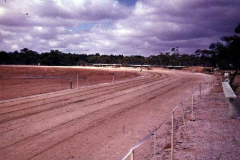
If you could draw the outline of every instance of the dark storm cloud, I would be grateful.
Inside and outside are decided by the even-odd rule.
[[[37,0],[23,0],[21,1],[13,0],[6,3],[0,2],[0,21],[1,49],[6,50],[19,49],[29,47],[34,50],[41,51],[47,51],[53,48],[68,52],[72,51],[76,53],[89,52],[87,53],[118,54],[123,54],[127,55],[140,54],[147,56],[161,52],[167,52],[173,47],[179,47],[180,53],[194,53],[196,49],[206,49],[213,42],[218,41],[221,37],[234,34],[234,29],[240,22],[240,0],[171,0],[167,1],[163,0],[133,0],[131,4],[127,4],[121,0],[59,0],[51,0],[47,1]]]
[[[153,22],[153,25],[149,27],[139,27],[139,29],[142,28],[144,35],[140,35],[143,37],[154,36],[161,40],[155,45],[158,45],[159,50],[163,50],[167,46],[172,45],[172,47],[176,46],[180,46],[180,51],[188,51],[189,53],[189,48],[193,48],[190,53],[195,51],[198,48],[206,48],[211,44],[204,44],[200,41],[203,39],[210,43],[214,42],[224,35],[234,34],[233,30],[237,25],[240,21],[240,1],[216,1],[212,2],[206,1],[181,1],[175,0],[173,1],[142,1],[142,4],[139,6],[145,6],[145,10],[148,11],[147,14],[144,14],[143,23],[139,26],[144,26],[144,22],[148,21]],[[152,46],[148,49],[155,48],[156,46]]]

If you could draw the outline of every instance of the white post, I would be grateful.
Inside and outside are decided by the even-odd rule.
[[[171,141],[171,160],[175,159],[174,158],[174,112],[172,112],[172,128]]]
[[[112,81],[114,84],[115,80],[115,73],[113,73],[113,79]]]
[[[194,95],[192,93],[192,121],[194,121],[193,112],[194,100]]]
[[[200,98],[201,100],[201,85],[200,83],[199,88]]]
[[[134,149],[131,153],[130,158],[132,160],[134,160]]]
[[[182,103],[182,112],[183,116],[182,114],[183,118],[183,122],[185,127],[185,133],[187,136],[187,130],[186,126],[185,117],[183,105]]]

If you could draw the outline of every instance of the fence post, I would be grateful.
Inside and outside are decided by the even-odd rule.
[[[113,74],[113,78],[112,82],[114,83],[115,81],[115,76],[114,78],[115,74],[114,72]]]
[[[129,160],[134,160],[134,150],[132,150],[130,157],[131,159]]]
[[[200,83],[199,88],[200,98],[201,100],[201,85]]]
[[[182,114],[183,118],[183,122],[185,127],[185,133],[187,136],[187,130],[186,125],[184,112],[183,105],[181,103],[182,107],[182,112],[183,116]]]
[[[154,134],[154,160],[156,160],[156,131]]]
[[[193,115],[194,107],[194,94],[192,94],[192,121],[194,121],[194,113]]]
[[[72,89],[72,80],[70,80],[70,89]]]
[[[172,128],[171,141],[171,160],[175,159],[173,158],[174,152],[174,110],[172,113]]]

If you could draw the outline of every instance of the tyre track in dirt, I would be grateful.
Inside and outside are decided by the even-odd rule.
[[[47,99],[48,99],[52,100],[53,98],[53,102],[59,102],[59,99],[55,100],[54,98],[63,98],[63,100],[68,100],[64,97],[70,96],[71,99],[73,97],[72,95],[77,93],[77,94],[75,97],[79,97],[84,96],[84,94],[90,95],[94,93],[95,93],[95,91],[106,91],[114,89],[115,86],[119,86],[124,85],[132,82],[126,82],[122,82],[114,84],[107,84],[111,87],[106,88],[106,86],[104,85],[97,85],[89,88],[89,87],[84,88],[80,90],[69,90],[64,93],[62,92],[56,92],[56,96],[55,94],[43,96],[35,97],[33,97],[29,99],[17,100],[12,102],[10,101],[9,103],[5,102],[2,104],[0,104],[0,105],[2,108],[18,106],[25,105],[28,103],[37,102],[43,102],[44,106],[45,105],[47,104],[43,101]],[[148,83],[149,81],[144,82],[146,81],[142,79],[138,79],[137,81],[141,81],[140,82],[140,84],[142,84],[141,82],[142,82]],[[79,92],[82,95],[78,95]],[[139,85],[139,83],[138,83],[135,85]],[[137,80],[133,80],[134,83],[135,81]],[[96,90],[99,89],[101,90]],[[23,101],[22,103],[20,102]],[[94,91],[92,91],[93,89]],[[5,125],[4,127],[6,127]],[[19,103],[21,104],[18,104]]]
[[[138,106],[138,105],[153,99],[156,97],[151,97],[149,98],[145,101],[138,103],[140,104],[138,104],[134,106]],[[182,84],[178,82],[177,81],[177,85],[173,87],[171,87],[173,88],[168,91],[171,91],[173,89],[174,89],[178,86]],[[64,131],[63,135],[59,137],[61,137],[64,138],[62,136],[67,135],[66,134]],[[125,110],[127,109],[125,108],[119,113],[121,113]],[[35,136],[42,136],[41,133],[39,134]],[[157,91],[160,89],[158,88],[156,89],[154,90]],[[57,129],[55,132],[58,132],[59,135],[59,131]],[[146,96],[144,95],[142,96],[140,97],[142,98]],[[55,129],[53,128],[51,129],[49,130],[51,131]],[[30,138],[34,138],[32,137],[29,138],[31,139],[30,141],[31,141],[33,140]],[[44,133],[45,135],[47,131],[45,131]],[[62,126],[57,126],[57,128],[60,127]],[[67,124],[70,122],[65,123]],[[70,138],[65,139],[67,140]],[[132,107],[128,108],[130,109]],[[75,126],[72,127],[75,128]],[[35,138],[38,139],[38,138],[39,137]],[[164,87],[159,87],[162,88]],[[155,91],[150,91],[153,92]],[[131,104],[131,100],[130,103]],[[135,101],[134,103],[136,103]],[[129,105],[131,106],[133,105]],[[72,126],[71,124],[70,126]],[[172,86],[172,83],[171,84]]]
[[[33,88],[31,89],[33,90],[39,87],[39,85],[40,85],[44,84],[45,85],[41,87],[47,88],[50,84],[51,85],[62,87],[58,85],[60,84],[58,83],[66,85],[65,86],[65,88],[69,87],[69,81],[58,80],[60,81],[58,82],[55,81],[57,80],[50,81],[52,80],[40,80],[40,82],[36,82],[36,80],[32,80],[34,81],[24,82],[26,83],[20,83],[12,85],[5,84],[2,88],[4,91],[4,92],[8,92],[9,91],[13,89],[11,88],[17,88],[16,92],[17,91],[20,92],[26,89],[26,86],[29,87]]]
[[[38,82],[36,82],[36,79],[31,79],[15,78],[3,78],[2,80],[3,86],[1,86],[5,89],[12,88],[12,86],[19,87],[20,85],[20,88],[25,88],[23,87],[27,85],[34,86],[41,85],[42,83],[47,84],[52,84],[56,82],[52,81],[48,81],[52,79],[38,79],[37,78]],[[65,82],[69,82],[70,78],[69,80],[63,79],[54,79],[52,80],[57,80]],[[19,79],[24,80],[26,81],[20,81],[20,82],[16,84],[15,82],[11,82],[15,80],[17,81]],[[10,82],[5,82],[7,81],[12,81]]]
[[[0,93],[1,95],[1,101],[5,101],[9,100],[9,97],[17,99],[18,98],[22,98],[22,96],[30,96],[35,95],[52,92],[54,91],[58,91],[66,89],[70,88],[69,87],[69,82],[67,83],[61,83],[61,82],[56,84],[56,82],[51,83],[53,84],[48,84],[42,83],[45,85],[33,85],[35,86],[28,85],[22,88],[17,87],[19,86],[13,86],[12,88],[4,89],[4,87]],[[13,93],[13,89],[14,91],[14,94],[11,94],[12,91]],[[26,88],[28,88],[28,91],[26,91]],[[6,93],[10,93],[9,94],[6,95]],[[15,89],[13,88],[18,88],[16,89],[14,90]],[[15,96],[12,96],[13,95]]]
[[[92,112],[96,112],[109,106],[118,105],[122,104],[124,102],[121,102],[117,104],[111,104],[111,99],[117,98],[121,98],[118,96],[125,96],[124,100],[125,98],[126,100],[126,95],[134,92],[138,92],[140,90],[135,90],[132,92],[128,92],[124,94],[122,94],[122,93],[115,97],[116,96],[111,96],[108,98],[104,98],[104,100],[93,104],[87,104],[83,106],[80,107],[82,108],[76,108],[76,109],[71,111],[72,112],[67,112],[68,115],[72,115],[70,116],[68,116],[69,118],[67,121],[65,117],[67,117],[66,115],[55,115],[56,116],[61,116],[61,118],[57,118],[61,120],[62,121],[58,121],[57,125],[53,126],[49,126],[51,127],[46,129],[49,130],[50,130],[54,128],[54,127],[58,127],[62,125],[64,125],[77,119],[81,118],[81,116],[89,116],[87,115],[94,113]],[[84,110],[84,108],[89,107],[94,107],[94,105],[101,104],[101,103],[105,103],[106,104],[102,104],[103,108],[97,109],[97,110],[95,109],[87,114],[81,115],[77,114],[76,115],[76,111],[78,109]],[[145,86],[147,87],[151,87],[154,89],[149,92],[146,92],[138,95],[138,96],[142,96],[142,94],[147,94],[151,92],[154,92],[160,89],[162,89],[170,85],[171,84],[172,86],[172,82],[168,82],[166,85],[156,88],[152,85],[153,86]],[[29,126],[29,125],[24,129],[22,128],[17,131],[17,134],[21,134],[21,130],[26,130]],[[51,123],[48,119],[44,119],[45,123],[45,126],[48,126],[47,123]],[[6,137],[6,142],[8,143],[14,139],[9,139],[9,141]],[[15,137],[18,135],[12,135],[8,133],[4,133],[5,134],[11,135],[11,137]],[[34,123],[33,126],[38,126],[39,124]],[[52,120],[54,117],[54,115],[50,115]],[[47,131],[43,129],[40,131],[44,132]],[[175,82],[180,83],[175,80],[174,84]],[[1,134],[2,136],[3,134],[3,133]],[[4,146],[4,144],[1,145]],[[75,112],[75,113],[71,113],[74,112]],[[32,120],[31,122],[33,123]],[[30,135],[33,136],[35,135]],[[23,138],[25,137],[20,137]],[[130,99],[129,101],[131,101]],[[40,134],[39,132],[38,134]],[[110,102],[107,102],[108,101]],[[4,136],[3,137],[4,139]]]
[[[55,144],[49,148],[47,148],[41,152],[28,159],[29,160],[33,159],[47,151],[54,148],[55,147],[73,138],[81,133],[85,132],[94,128],[100,125],[113,118],[114,118],[119,115],[130,110],[132,110],[156,98],[158,97],[156,96],[157,97],[152,97],[148,99],[147,100],[142,102],[134,103],[128,107],[126,107],[108,115],[103,119],[100,119],[96,121],[98,122],[94,124],[85,129],[74,134],[66,139],[63,140]],[[89,151],[89,147],[94,147],[94,145],[98,145],[100,144],[107,139],[109,138],[107,137],[103,138],[105,139],[101,139],[93,140],[95,141],[91,143],[93,144],[92,146],[86,145],[84,145],[84,142],[82,143],[84,147],[81,147],[82,150],[87,153]],[[177,87],[181,85],[181,84],[170,89],[168,92],[170,92],[177,88]],[[163,94],[159,94],[159,96],[160,96],[165,93],[161,93]],[[40,159],[42,158],[38,158],[36,159]]]
[[[69,90],[69,92],[65,93],[55,94],[55,93],[51,95],[52,97],[45,97],[43,96],[39,97],[39,96],[34,98],[34,97],[26,97],[26,99],[16,99],[0,101],[0,108],[9,107],[19,104],[18,100],[21,100],[21,104],[33,102],[39,100],[45,99],[49,99],[53,97],[58,97],[61,96],[72,94],[79,92],[82,92],[88,90],[89,86],[86,87],[80,89],[82,90]],[[139,77],[128,80],[124,80],[114,83],[103,83],[108,85],[110,85],[108,86],[119,85],[133,82],[138,81],[140,82],[148,79],[155,76],[155,74],[149,74],[152,76],[147,76],[143,78],[141,78]],[[97,88],[104,88],[105,86],[100,85],[102,84],[98,84],[96,85],[90,86],[90,87],[94,89]],[[23,98],[25,98],[24,96]],[[30,100],[28,99],[30,98]],[[130,81],[132,82],[129,82]]]
[[[89,91],[89,88],[85,87],[87,88],[81,88],[81,90],[68,90],[70,91],[66,93],[54,94],[50,96],[52,97],[47,97],[41,96],[43,97],[38,97],[34,98],[30,97],[32,99],[28,100],[30,99],[21,100],[21,103],[19,104],[19,103],[18,99],[12,101],[12,100],[0,102],[0,108],[13,107],[11,106],[20,105],[25,104],[33,102],[36,102],[38,100],[42,101],[40,100],[50,99],[52,98],[65,96],[77,93],[84,93],[84,91]],[[138,78],[130,81],[131,82],[127,81],[125,82],[124,80],[122,83],[122,81],[115,83],[109,84],[111,83],[107,83],[108,87],[117,87],[115,86],[130,84],[135,82],[139,83],[144,82],[155,76],[155,74],[151,74],[151,76],[144,77],[143,79]],[[105,88],[105,86],[98,85],[90,87],[93,89],[102,89],[109,90]],[[161,76],[160,74],[157,75]]]
[[[121,89],[123,90],[129,87],[128,85],[124,85],[126,86],[115,87],[110,89],[102,90],[105,92],[108,90],[112,92],[110,92],[104,93],[100,92],[95,96],[91,96],[86,99],[83,99],[79,100],[79,95],[76,95],[75,97],[71,96],[70,99],[65,98],[61,100],[61,99],[53,100],[53,102],[50,103],[53,104],[53,106],[52,107],[48,107],[51,106],[43,100],[46,100],[44,99],[40,100],[45,102],[44,103],[43,106],[41,105],[31,105],[31,107],[17,110],[17,111],[8,111],[8,110],[6,107],[7,112],[4,113],[4,109],[0,109],[1,110],[0,115],[1,115],[0,122],[3,122],[11,120],[17,118],[23,117],[28,115],[35,114],[46,111],[47,110],[53,109],[57,107],[64,107],[65,105],[72,104],[79,102],[84,101],[88,99],[97,97],[101,95],[111,94],[117,90]],[[64,101],[64,103],[60,105],[55,105],[56,102],[60,102],[58,101]],[[142,85],[142,82],[141,84],[137,83],[138,84],[133,84],[129,83],[132,87],[140,85]],[[35,107],[37,107],[41,110],[39,111],[37,111]],[[17,104],[16,108],[21,108],[18,106],[22,105],[22,104],[18,105]],[[146,83],[150,83],[153,81],[146,81],[148,82],[143,82]],[[12,113],[17,116],[11,116],[11,112]],[[89,95],[92,95],[94,93],[89,93]],[[76,98],[76,101],[72,100],[75,98]],[[33,109],[31,110],[28,112],[29,109]],[[152,80],[155,81],[155,80],[156,79]],[[114,89],[113,90],[113,91],[110,90]],[[47,106],[45,107],[44,107],[45,105]],[[7,115],[7,119],[6,117]],[[44,109],[45,108],[47,109]],[[21,111],[23,112],[20,112]],[[4,120],[6,121],[3,121]]]
[[[79,81],[82,86],[97,84],[111,81],[113,72],[116,72],[115,80],[122,80],[136,77],[141,74],[137,72],[129,70],[122,72],[121,70],[103,69],[102,68],[96,69],[87,69],[87,67],[82,68],[77,66],[76,68],[70,67],[63,68],[61,67],[57,68],[57,72],[52,72],[54,67],[36,67],[36,69],[32,70],[33,66],[28,67],[24,66],[16,67],[16,70],[12,70],[10,66],[0,66],[0,72],[4,74],[0,78],[1,87],[0,94],[0,100],[7,100],[21,97],[28,96],[57,91],[69,88],[69,80],[63,82],[57,79],[62,78],[66,79],[68,77],[73,79],[73,87],[76,87],[76,77],[79,72]],[[26,80],[21,78],[27,77],[31,77],[36,78],[33,76],[40,77],[40,79],[31,79],[31,83],[27,84],[21,84],[22,82],[26,82]],[[41,77],[48,78],[43,80],[42,81]],[[5,79],[8,78],[13,78],[16,77],[16,79]],[[101,76],[101,79],[97,78]],[[40,81],[41,85],[38,85]],[[11,84],[15,84],[12,87]],[[51,86],[52,83],[55,86]],[[46,88],[44,86],[50,86]]]
[[[84,132],[89,131],[94,128],[99,126],[113,119],[117,119],[117,117],[130,111],[131,110],[135,110],[139,107],[143,105],[148,104],[149,102],[154,100],[164,95],[169,93],[174,92],[180,88],[177,87],[179,87],[187,82],[188,81],[184,81],[184,82],[168,89],[169,90],[163,93],[157,94],[153,97],[149,97],[148,101],[140,102],[137,104],[132,104],[132,106],[119,110],[116,112],[112,114],[98,122],[99,123],[92,126],[91,126],[82,132],[79,133],[74,135],[67,140],[69,140],[74,138],[75,137],[80,136],[78,135]],[[92,151],[98,148],[95,146],[101,146],[102,142],[107,141],[109,141],[109,136],[107,136],[103,138],[98,138],[93,140],[89,139],[86,139],[92,142],[87,142],[93,145],[90,146],[85,144],[87,143],[84,140],[79,144],[82,144],[81,147],[80,146],[82,152],[88,153],[90,147]],[[59,147],[60,143],[68,142],[65,140],[46,150],[42,153],[40,153],[32,158],[29,159],[34,159],[34,157],[36,157],[41,154],[52,149],[56,150],[53,148],[55,147]],[[113,135],[110,137],[114,137],[114,135],[116,132],[115,130],[111,130],[110,133],[108,132],[109,135]],[[41,157],[39,157],[35,159],[41,159]],[[86,158],[89,159],[89,157]],[[107,159],[112,159],[110,158],[109,158]]]
[[[143,83],[137,86],[131,85],[123,89],[114,86],[118,84],[110,84],[115,87],[115,92],[108,92],[101,96],[97,96],[87,99],[85,101],[75,101],[78,99],[70,99],[76,103],[70,103],[66,104],[66,107],[58,108],[54,110],[62,110],[55,114],[53,110],[47,110],[40,113],[39,122],[35,120],[36,116],[35,114],[25,117],[25,121],[30,123],[21,127],[10,130],[6,130],[6,132],[0,134],[1,142],[0,156],[4,159],[48,159],[49,153],[58,152],[58,149],[66,145],[70,141],[74,141],[75,138],[83,136],[80,145],[80,153],[87,153],[91,147],[96,148],[96,146],[101,146],[101,143],[108,141],[109,136],[103,137],[99,139],[86,139],[84,135],[97,128],[103,128],[106,122],[111,122],[114,118],[126,113],[141,106],[146,105],[150,102],[166,94],[177,91],[184,84],[193,79],[179,77],[171,75],[171,78],[159,79],[150,78],[154,80]],[[14,120],[17,127],[18,122],[21,118]],[[112,130],[108,133],[115,134],[115,130]],[[71,153],[67,153],[61,157],[63,157]],[[68,158],[59,158],[63,160]],[[103,88],[108,86],[109,85],[103,86]],[[44,118],[44,113],[47,117]],[[87,143],[83,142],[87,141]]]
[[[88,100],[101,97],[112,94],[113,93],[118,91],[119,93],[119,91],[127,89],[129,87],[124,87],[126,88],[120,88],[122,89],[117,88],[120,90],[116,90],[116,89],[115,87],[113,92],[111,91],[110,93],[104,94],[103,93],[97,94],[97,96],[94,95],[96,94],[89,95],[89,97],[83,97],[83,99],[81,100],[77,99],[77,101],[73,101],[72,99],[72,103],[67,102],[67,103],[63,105],[63,104],[60,105],[64,108],[66,108],[68,109],[63,112],[68,112],[74,109],[70,109],[69,105],[72,104],[80,102],[84,102],[84,100]],[[5,132],[9,130],[14,129],[14,128],[9,125],[3,125],[7,123],[3,123],[1,126],[1,130],[3,130],[0,132]],[[104,100],[106,100],[113,99],[118,96],[118,95],[114,97],[111,96],[108,98],[105,97]],[[155,85],[153,84],[155,83],[151,84],[152,82],[150,83],[145,83],[141,85],[149,84],[148,85],[148,87]],[[90,103],[84,104],[87,105],[92,105],[91,100]],[[58,105],[57,111],[60,111],[61,106],[60,108]],[[168,78],[166,77],[168,76],[164,77],[158,80],[162,80],[166,78]],[[25,125],[27,125],[27,122],[24,122]],[[31,123],[35,121],[31,120]],[[19,123],[17,124],[13,124],[15,125],[19,125]],[[135,87],[137,86],[133,86],[131,87]],[[54,112],[55,114],[57,113],[55,112]],[[120,93],[119,95],[121,95]],[[99,101],[98,103],[100,103]],[[42,117],[41,115],[40,117]],[[93,95],[95,96],[92,96]],[[36,117],[35,118],[36,120]]]

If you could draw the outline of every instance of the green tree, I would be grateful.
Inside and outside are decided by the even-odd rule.
[[[237,35],[233,35],[235,36],[226,36],[221,38],[222,42],[219,42],[211,44],[209,48],[214,52],[218,59],[217,58],[220,67],[221,67],[224,69],[234,69],[235,71],[230,81],[230,83],[231,85],[234,80],[234,79],[237,74],[240,67],[240,37]],[[240,23],[235,29],[235,33],[238,34],[240,33]]]
[[[6,52],[4,51],[0,51],[0,64],[11,64],[11,59],[10,55]]]

